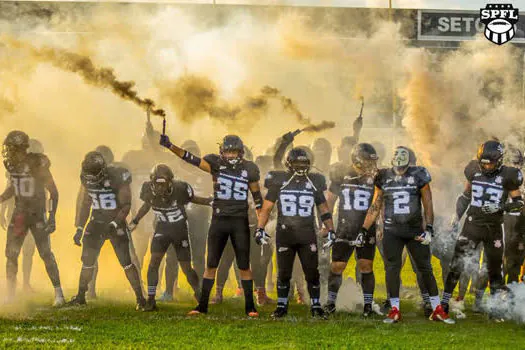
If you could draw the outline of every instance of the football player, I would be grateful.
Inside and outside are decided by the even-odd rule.
[[[371,226],[366,240],[360,232],[368,209],[371,203],[374,192],[374,178],[377,171],[378,156],[373,146],[367,143],[360,143],[354,147],[351,157],[352,165],[341,163],[332,169],[330,176],[330,185],[327,197],[329,207],[333,208],[337,200],[339,200],[339,208],[337,238],[332,248],[332,262],[328,285],[328,301],[324,308],[327,313],[333,313],[336,309],[337,294],[342,283],[342,275],[355,248],[358,261],[357,264],[359,269],[364,299],[364,307],[363,316],[367,317],[371,315],[375,280],[373,269],[373,263],[375,252],[375,225]]]
[[[460,277],[461,273],[465,268],[466,257],[473,255],[477,245],[482,242],[486,259],[491,293],[493,295],[505,287],[502,271],[504,247],[502,227],[504,212],[513,213],[520,212],[524,205],[520,190],[523,179],[520,169],[503,165],[503,146],[497,141],[491,140],[480,145],[477,154],[477,160],[472,160],[466,167],[464,172],[466,179],[464,191],[457,199],[456,206],[457,220],[459,220],[466,211],[467,216],[461,232],[456,242],[455,251],[450,270],[445,283],[442,301],[445,311],[449,309],[449,301]]]
[[[437,285],[433,272],[431,262],[431,254],[429,246],[432,238],[434,216],[431,190],[430,186],[431,176],[424,167],[410,166],[410,152],[406,147],[400,146],[395,149],[391,168],[379,170],[375,178],[375,187],[373,200],[360,232],[367,240],[370,236],[370,231],[384,207],[383,234],[383,244],[385,263],[387,288],[391,306],[390,311],[384,323],[397,323],[401,318],[399,306],[400,278],[403,250],[406,246],[414,261],[424,283],[425,288],[429,293],[433,311],[431,319],[449,323],[453,322],[440,304]]]
[[[33,258],[36,248],[35,241],[32,235],[26,235],[22,248],[22,261],[23,283],[23,288],[25,292],[31,292],[34,290],[31,286],[30,280],[33,262]],[[14,208],[15,200],[13,198],[0,204],[0,226],[7,231],[8,223],[11,220]],[[30,139],[28,151],[29,153],[44,154],[44,148],[41,142],[35,139]],[[9,175],[7,172],[7,177],[9,181]]]
[[[77,209],[76,222],[76,231],[73,238],[75,245],[82,246],[82,267],[79,279],[78,294],[69,301],[69,305],[86,305],[85,296],[90,282],[93,276],[93,271],[103,244],[109,239],[136,297],[136,310],[142,310],[145,305],[138,268],[133,264],[130,251],[129,234],[126,219],[130,211],[132,194],[130,184],[132,180],[131,174],[126,168],[112,165],[107,165],[101,153],[93,151],[86,154],[81,166],[81,194]]]
[[[240,272],[245,299],[245,313],[250,317],[258,317],[253,298],[253,281],[250,266],[250,233],[248,219],[248,192],[251,192],[257,212],[261,208],[263,199],[260,190],[259,181],[260,177],[258,168],[254,163],[243,159],[244,147],[242,140],[237,135],[228,135],[224,137],[220,147],[220,154],[209,154],[202,159],[171,143],[167,135],[161,135],[160,144],[167,148],[182,159],[206,172],[212,174],[214,185],[213,215],[208,235],[208,244],[207,267],[204,274],[199,304],[189,315],[196,315],[202,313],[207,313],[210,293],[214,283],[217,268],[226,243],[230,239],[234,248],[237,262]]]
[[[286,160],[287,171],[270,171],[265,180],[265,187],[268,189],[260,215],[255,237],[258,244],[267,244],[270,238],[265,229],[271,211],[276,202],[278,202],[278,213],[276,239],[278,274],[278,302],[276,310],[272,313],[272,317],[281,318],[287,315],[290,283],[295,256],[299,256],[306,279],[311,301],[311,312],[313,317],[327,318],[320,304],[320,286],[318,266],[318,256],[316,226],[314,208],[318,208],[320,217],[328,232],[329,243],[336,239],[331,215],[324,194],[326,187],[324,176],[314,173],[310,173],[311,163],[306,151],[299,148],[293,148],[288,154]]]
[[[148,298],[144,311],[153,311],[157,309],[155,299],[159,275],[159,266],[170,245],[174,247],[181,268],[194,292],[197,299],[199,291],[199,278],[191,264],[191,254],[185,205],[192,203],[208,206],[211,202],[211,198],[204,198],[195,196],[192,188],[188,183],[175,180],[172,170],[166,164],[156,164],[151,172],[150,181],[144,182],[141,189],[140,198],[144,203],[131,221],[129,227],[132,231],[152,208],[156,218],[154,232],[151,245],[151,258],[148,270]]]
[[[58,203],[58,191],[50,170],[50,161],[44,154],[28,153],[29,143],[29,136],[24,132],[15,130],[8,134],[3,143],[2,155],[4,159],[4,165],[8,173],[9,179],[8,186],[0,196],[0,202],[4,202],[12,197],[16,198],[12,217],[7,230],[6,251],[7,302],[14,300],[16,285],[16,277],[18,270],[18,258],[28,230],[30,230],[41,258],[45,265],[47,273],[55,290],[54,306],[60,306],[64,304],[64,298],[61,286],[58,267],[53,253],[51,249],[50,236],[56,229],[55,217]],[[49,202],[46,216],[46,191],[49,192]]]

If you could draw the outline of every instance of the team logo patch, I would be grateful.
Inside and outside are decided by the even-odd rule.
[[[408,177],[407,182],[408,184],[413,185],[415,182],[415,180],[413,176],[409,176],[411,177]]]
[[[497,248],[501,248],[502,246],[502,241],[500,240],[495,240],[494,243],[494,247]]]
[[[104,187],[110,187],[110,181],[109,180],[105,180],[104,185]]]
[[[163,236],[163,234],[159,233],[155,233],[154,236],[154,238],[159,238]]]
[[[287,247],[279,247],[278,250],[279,253],[283,252],[288,251],[289,248]]]
[[[228,167],[224,166],[220,166],[219,168],[220,170],[224,170]]]
[[[368,185],[372,185],[373,183],[373,179],[370,177],[368,177],[366,182],[367,182]]]
[[[312,185],[308,182],[308,184],[307,182],[305,186],[306,188],[307,189],[312,189]]]
[[[376,240],[375,237],[370,237],[369,242],[370,246],[371,245],[375,244]]]
[[[247,177],[248,175],[247,171],[245,170],[243,170],[241,174],[242,177]]]
[[[501,184],[502,182],[502,178],[501,176],[497,176],[495,179],[495,181],[497,184]]]
[[[188,248],[189,246],[189,242],[187,240],[183,240],[181,243],[182,247],[184,248]]]
[[[315,243],[311,243],[313,244],[310,244],[310,248],[312,252],[316,252],[317,250],[317,245]]]
[[[515,25],[519,19],[519,9],[513,8],[512,4],[487,4],[485,8],[480,9],[480,16],[481,22],[485,24],[484,36],[490,41],[498,45],[501,45],[513,39],[515,35]]]
[[[273,178],[271,177],[273,177],[271,173],[268,173],[266,176],[267,181],[268,180]]]
[[[518,180],[519,182],[523,181],[523,175],[521,171],[518,171]]]
[[[475,177],[481,176],[483,174],[479,173],[475,173],[474,176]]]
[[[127,181],[131,176],[131,173],[127,171],[122,174],[123,181]]]

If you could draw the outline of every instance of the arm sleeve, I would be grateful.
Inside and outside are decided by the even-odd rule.
[[[427,169],[423,167],[420,167],[418,170],[418,186],[420,189],[431,182],[431,176]]]
[[[324,176],[320,174],[315,174],[313,181],[315,186],[317,190],[315,193],[315,202],[317,206],[326,202],[326,197],[325,199],[324,193],[327,189],[326,181]]]
[[[215,154],[208,154],[203,157],[203,161],[204,160],[209,164],[210,164],[211,171],[212,173],[216,173],[219,167],[219,156]]]
[[[260,179],[260,171],[258,167],[255,163],[251,163],[250,161],[249,165],[250,164],[248,168],[248,181],[249,183],[258,182]]]

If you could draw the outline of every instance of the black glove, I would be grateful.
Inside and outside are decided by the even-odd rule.
[[[81,242],[83,234],[83,229],[82,227],[78,227],[76,233],[75,233],[73,238],[74,242],[75,245],[80,246],[82,245]]]
[[[45,232],[48,234],[55,232],[56,228],[55,214],[50,212],[49,215],[46,225]]]
[[[270,243],[270,240],[271,236],[266,232],[264,228],[257,228],[255,232],[255,240],[256,244],[261,245],[265,245]]]
[[[165,146],[163,147],[169,148],[173,145],[172,144],[170,141],[169,137],[166,135],[162,134],[160,137],[160,142],[159,140],[160,145]]]
[[[353,123],[353,136],[358,137],[363,126],[363,120],[362,116],[357,118],[356,119]]]

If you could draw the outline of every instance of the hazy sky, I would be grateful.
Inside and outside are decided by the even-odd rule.
[[[515,7],[525,10],[525,0],[495,0],[491,1],[471,0],[392,0],[393,7],[402,8],[416,8],[455,9],[463,9],[478,10],[487,3],[511,3]],[[218,4],[260,4],[291,5],[337,7],[388,7],[389,0],[214,0]],[[186,3],[213,3],[213,0],[111,0],[99,2],[131,2]],[[96,0],[80,0],[83,1],[98,1]],[[60,1],[72,1],[70,0],[57,0]]]

